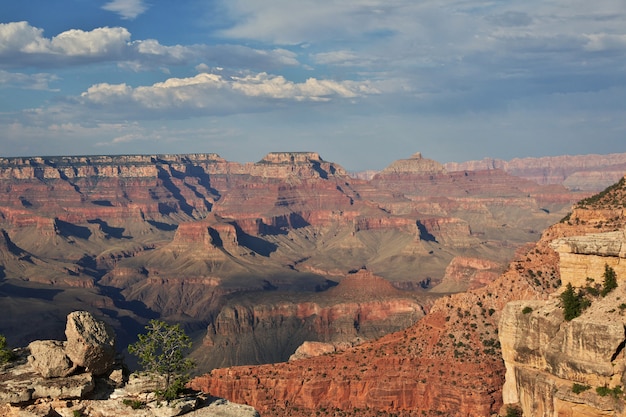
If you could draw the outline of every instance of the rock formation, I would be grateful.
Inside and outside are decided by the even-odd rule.
[[[619,306],[626,296],[622,279],[617,289],[602,299],[595,299],[583,315],[565,324],[557,299],[550,294],[561,288],[558,248],[564,247],[568,250],[585,235],[620,231],[626,227],[626,218],[620,210],[626,197],[626,180],[620,182],[594,199],[581,201],[570,215],[545,231],[538,243],[520,248],[505,272],[486,286],[463,293],[436,299],[425,317],[408,329],[343,350],[281,364],[218,369],[193,381],[193,386],[238,401],[245,402],[271,414],[298,416],[309,415],[317,410],[357,411],[358,415],[369,416],[391,413],[399,416],[428,415],[490,416],[512,404],[522,405],[525,415],[623,415],[623,398],[618,386],[624,386],[624,309]]]
[[[615,307],[626,294],[626,290],[619,287],[616,291],[605,298],[592,301],[592,306],[581,315],[570,322],[565,322],[557,300],[546,301],[518,301],[507,304],[502,316],[499,335],[502,346],[502,354],[507,368],[506,381],[503,388],[504,404],[519,404],[526,415],[541,417],[560,415],[600,415],[623,416],[625,412],[623,393],[621,389],[626,383],[626,362],[623,350],[626,339],[625,331],[626,321],[623,310]]]
[[[259,417],[258,412],[249,406],[231,403],[225,400],[197,393],[190,393],[186,396],[167,402],[157,401],[154,394],[155,378],[135,373],[129,376],[124,374],[124,365],[118,360],[112,362],[105,368],[101,355],[92,352],[108,352],[111,340],[115,337],[103,322],[97,320],[87,312],[74,312],[67,317],[68,341],[34,341],[25,349],[14,349],[15,358],[7,364],[2,365],[0,381],[0,415],[7,417],[69,416],[100,417],[104,416],[135,417],[172,417],[185,414],[190,417]],[[77,345],[84,346],[80,351],[88,355],[80,355],[84,365],[77,366],[70,361],[68,347]]]
[[[606,155],[570,155],[535,158],[518,158],[507,161],[490,158],[486,158],[480,161],[470,161],[459,163],[447,163],[443,166],[449,171],[473,171],[501,169],[513,175],[531,180],[539,184],[562,184],[571,190],[575,189],[593,191],[599,191],[618,181],[626,171],[626,152]]]
[[[83,311],[69,313],[67,320],[66,331],[67,342],[64,347],[64,349],[69,359],[77,366],[83,367],[87,371],[97,376],[104,374],[109,371],[115,362],[115,336],[111,327],[102,321],[96,320],[89,312]]]
[[[625,254],[622,248],[626,241],[624,230],[626,219],[622,207],[626,193],[625,180],[623,179],[594,198],[582,201],[564,222],[552,228],[555,235],[549,244],[560,256],[561,292],[569,285],[577,289],[578,297],[584,297],[589,305],[580,315],[567,322],[564,317],[564,301],[555,295],[548,301],[527,300],[510,303],[504,309],[499,326],[503,357],[506,367],[506,381],[503,388],[504,404],[518,404],[526,415],[540,416],[569,415],[592,416],[625,416],[626,412],[622,387],[626,385],[626,357],[623,349],[626,344],[626,321],[624,300],[626,296],[626,271],[623,266]],[[616,275],[618,287],[607,293],[601,293],[598,289],[602,284],[607,268],[612,268]],[[573,220],[583,218],[585,222]]]
[[[338,285],[310,300],[292,295],[287,298],[282,294],[279,300],[267,295],[265,302],[245,302],[224,307],[209,327],[202,347],[197,349],[193,356],[198,363],[206,365],[209,369],[243,363],[269,363],[286,361],[305,342],[325,342],[337,346],[351,346],[410,326],[422,318],[424,313],[420,302],[409,293],[398,290],[391,283],[364,270],[347,275]]]

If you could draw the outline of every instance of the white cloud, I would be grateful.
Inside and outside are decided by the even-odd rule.
[[[89,64],[96,62],[112,62],[122,67],[137,71],[159,68],[169,65],[185,65],[197,62],[212,62],[216,65],[238,68],[252,68],[263,70],[299,65],[296,54],[286,49],[276,48],[268,50],[256,49],[240,45],[193,45],[189,46],[177,45],[170,46],[164,45],[153,39],[131,41],[131,33],[124,27],[104,27],[86,31],[74,29],[63,32],[51,38],[44,37],[42,29],[31,26],[28,22],[0,23],[0,67],[17,68],[31,66],[48,68]]]
[[[103,6],[102,9],[110,11],[117,13],[124,19],[130,20],[134,19],[138,16],[146,11],[148,7],[143,0],[113,0]]]
[[[255,103],[255,99],[305,101],[329,101],[333,99],[352,98],[372,94],[377,94],[378,90],[369,83],[365,82],[322,80],[311,78],[302,83],[296,83],[279,76],[262,73],[240,76],[226,76],[208,73],[202,73],[193,77],[185,78],[173,78],[152,85],[133,88],[125,84],[110,84],[104,83],[91,86],[80,98],[86,104],[111,107],[120,103],[130,104],[146,109],[161,110],[187,108],[192,109],[206,109],[209,113],[213,111],[223,111],[231,101],[240,103],[243,112],[246,108],[259,107],[261,103]]]
[[[96,58],[111,60],[121,58],[130,41],[130,34],[126,28],[97,28],[91,31],[84,31],[75,29],[63,32],[52,38],[43,38],[43,30],[31,26],[26,22],[13,22],[0,25],[0,57],[13,58],[3,64],[7,65],[16,66],[32,64],[46,64],[53,67],[64,61],[73,62],[74,58],[92,59]]]

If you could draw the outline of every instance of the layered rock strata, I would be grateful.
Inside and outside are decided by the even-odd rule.
[[[614,393],[621,402],[617,386],[624,383],[624,328],[622,310],[616,302],[625,298],[623,284],[600,302],[595,301],[584,315],[568,324],[563,322],[562,312],[557,300],[549,295],[561,286],[558,254],[551,243],[556,240],[593,233],[621,230],[626,226],[626,217],[614,214],[626,196],[626,187],[619,185],[596,200],[593,205],[577,206],[570,216],[547,230],[536,244],[520,248],[506,271],[484,287],[436,300],[425,317],[409,329],[358,346],[284,364],[220,369],[193,381],[195,387],[251,404],[272,415],[307,416],[318,410],[355,412],[364,417],[390,413],[400,416],[424,415],[491,416],[501,410],[501,405],[521,404],[526,415],[621,415],[619,406],[611,405]],[[591,387],[578,396],[574,383]],[[595,390],[605,385],[610,394],[604,398]],[[580,341],[586,330],[597,336]],[[506,373],[507,379],[504,400],[501,395]],[[502,313],[504,306],[514,300],[530,300],[513,303]],[[313,350],[332,351],[328,345]],[[550,410],[560,410],[560,414],[550,414]],[[497,327],[499,322],[504,323],[500,331]],[[571,221],[584,218],[589,221]]]
[[[624,253],[626,218],[623,211],[623,202],[626,195],[625,181],[624,178],[598,195],[578,203],[572,214],[549,230],[549,246],[559,254],[560,288],[548,301],[530,300],[507,303],[500,320],[499,335],[506,368],[506,381],[503,387],[504,404],[518,404],[526,415],[541,416],[626,416],[625,397],[622,389],[626,384],[626,355],[624,349],[626,342],[626,271],[624,267]],[[574,289],[575,299],[563,298],[558,294],[570,287]],[[571,321],[565,320],[564,310],[575,308],[574,301],[578,307]],[[614,289],[606,279],[612,268],[617,285]]]
[[[472,171],[490,169],[501,169],[513,175],[531,180],[539,184],[562,184],[571,189],[576,189],[594,191],[599,191],[616,182],[623,176],[626,169],[626,152],[606,155],[569,155],[535,158],[518,158],[508,161],[490,158],[486,158],[480,161],[470,161],[459,163],[450,162],[443,165],[449,171]]]

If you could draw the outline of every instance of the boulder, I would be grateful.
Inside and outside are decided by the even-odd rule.
[[[95,319],[89,312],[83,311],[78,311],[68,314],[65,333],[67,338],[67,342],[65,350],[67,355],[74,364],[84,368],[95,375],[102,375],[108,372],[114,365],[116,356],[115,347],[115,335],[113,329],[102,321]]]
[[[30,351],[28,358],[28,362],[36,372],[45,378],[64,377],[69,375],[77,368],[66,355],[63,342],[51,340],[38,340],[30,343],[28,347]]]

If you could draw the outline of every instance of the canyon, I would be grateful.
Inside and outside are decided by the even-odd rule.
[[[87,309],[115,328],[120,348],[126,347],[151,317],[181,323],[193,337],[198,372],[213,372],[194,381],[195,387],[233,401],[252,405],[264,415],[306,415],[322,409],[368,416],[379,412],[469,415],[489,415],[503,405],[501,388],[508,373],[501,358],[498,324],[507,301],[546,298],[560,286],[561,273],[552,240],[590,232],[619,231],[620,212],[577,208],[568,216],[574,202],[590,196],[619,171],[619,158],[609,158],[604,176],[588,175],[584,187],[563,185],[573,174],[587,170],[571,165],[570,174],[559,182],[557,174],[542,183],[492,167],[456,170],[415,153],[367,179],[350,176],[340,165],[323,160],[316,152],[275,152],[254,163],[228,162],[217,154],[0,158],[0,306],[6,313],[0,327],[11,345],[24,345],[41,338],[58,339],[67,313]],[[587,246],[572,240],[565,244],[573,256]],[[593,172],[603,171],[599,162]]]
[[[623,270],[624,229],[626,225],[626,176],[619,182],[598,197],[580,201],[568,216],[546,230],[538,242],[520,248],[504,273],[485,286],[437,299],[423,319],[405,330],[341,351],[327,349],[323,355],[279,364],[218,369],[193,381],[193,387],[254,405],[269,415],[304,416],[321,409],[320,415],[333,415],[339,410],[345,415],[374,416],[382,412],[399,416],[426,415],[484,416],[505,415],[511,406],[530,416],[624,416],[625,346],[626,340],[623,302],[626,292]],[[595,297],[586,311],[569,322],[565,321],[559,295],[568,284],[576,283],[582,266],[585,274],[599,284],[606,265],[615,265],[618,287],[605,297]]]

